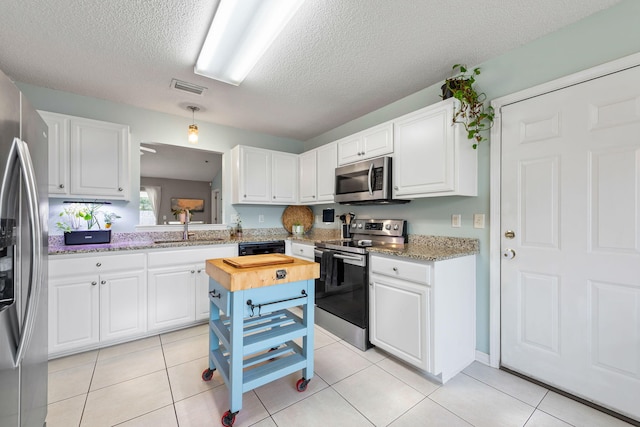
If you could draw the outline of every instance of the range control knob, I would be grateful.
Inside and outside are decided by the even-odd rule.
[[[358,224],[354,223],[352,223],[351,226],[351,228],[357,228],[358,226]]]
[[[394,230],[398,230],[399,229],[399,225],[397,224],[395,224],[393,228]]]
[[[385,228],[387,229],[385,230],[390,230],[391,229],[391,225],[390,224],[386,224]]]
[[[363,228],[363,224],[361,222],[359,225],[358,223],[358,228],[361,229]]]

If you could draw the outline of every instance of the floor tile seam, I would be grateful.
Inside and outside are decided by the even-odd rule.
[[[330,386],[332,386],[341,382],[363,371],[368,368],[369,368],[374,365],[370,363],[370,365],[360,369],[350,374],[345,377],[338,380],[331,384],[324,378],[322,376],[318,375],[316,371],[314,369],[314,375],[316,375],[321,378],[326,383]]]
[[[86,395],[85,393],[85,398],[81,413],[80,419],[78,425],[80,426],[82,425],[82,421],[84,417],[88,400],[89,392],[90,394],[91,387],[97,366],[97,360],[99,353],[98,351],[94,365],[94,366],[88,388]]]
[[[428,399],[433,403],[437,405],[446,411],[450,413],[456,417],[462,420],[471,426],[476,426],[469,420],[468,420],[464,417],[456,413],[439,402],[436,401],[429,396],[426,398]]]
[[[335,391],[334,392],[350,406],[359,414],[373,426],[376,427],[378,426],[370,419],[357,408],[344,396],[332,385],[328,386]]]
[[[177,400],[173,400],[173,391],[172,394],[172,399],[174,404],[179,403],[192,398],[196,396],[204,393],[211,392],[225,385],[225,383],[223,382],[211,388],[206,390],[200,391],[196,393]]]
[[[327,387],[311,392],[308,391],[302,392],[303,398],[287,405],[279,409],[272,413],[266,406],[260,398],[258,394],[259,393],[255,393],[261,403],[265,408],[268,414],[272,417],[288,408],[297,404],[331,387],[323,380],[327,386]]]
[[[205,332],[192,335],[184,337],[169,341],[170,342],[164,342],[161,336],[162,334],[157,335],[159,336],[160,344],[163,345],[173,344],[174,343],[188,339],[200,336],[200,335],[204,335],[208,334],[208,331],[205,331]],[[180,329],[174,332],[177,332],[182,330],[189,329],[187,328],[183,329]],[[195,325],[194,327],[201,326],[199,325]]]
[[[147,412],[136,416],[132,418],[125,420],[122,421],[112,425],[111,427],[116,427],[136,419],[147,415],[151,413],[165,408],[169,406],[174,406],[173,403],[170,405],[166,405]],[[177,422],[177,415],[176,417],[176,424]]]
[[[144,374],[137,375],[133,377],[124,379],[115,383],[110,384],[94,389],[89,388],[89,393],[97,392],[98,391],[103,390],[106,388],[121,384],[125,382],[131,381],[134,380],[153,374],[163,371],[163,370],[166,371],[166,368],[161,368],[156,370],[144,373]]]
[[[579,427],[577,426],[571,422],[559,417],[560,416],[551,413],[542,409],[538,408],[535,409],[555,419],[567,424],[568,425],[574,427]]]
[[[392,372],[384,368],[384,366],[380,366],[378,363],[382,362],[382,359],[381,361],[375,364],[377,366],[384,371],[405,384],[421,394],[426,397],[428,397],[429,396],[442,387],[442,384],[434,384],[432,383],[435,387],[435,389],[429,393],[427,394],[424,393],[410,383],[396,375]],[[428,378],[424,377],[423,377],[425,380],[431,382]],[[419,372],[416,373],[419,375]]]
[[[392,424],[398,420],[409,412],[421,403],[425,401],[429,397],[423,395],[423,398],[421,399],[405,411],[395,418],[390,422],[386,425],[388,426]]]
[[[157,347],[161,347],[161,343],[156,345],[152,346],[146,348],[138,349],[124,353],[115,355],[113,356],[106,357],[102,359],[99,359],[99,354],[96,361],[96,364],[100,362],[105,361],[111,360],[119,357],[123,357],[128,356],[133,354],[151,350]]]
[[[94,364],[94,370],[97,362],[87,362],[85,363],[84,363],[66,368],[50,372],[47,373],[47,375],[58,374],[61,372],[68,371],[68,370],[77,369],[86,365],[89,365]]]
[[[491,388],[504,395],[512,398],[526,405],[531,408],[535,411],[535,410],[542,400],[535,406],[531,405],[530,403],[526,402],[521,399],[506,392],[488,383],[474,377],[464,372],[461,372],[458,374],[462,374],[474,380]],[[546,397],[546,392],[545,395]]]

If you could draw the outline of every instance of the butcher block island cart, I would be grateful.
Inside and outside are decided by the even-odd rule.
[[[297,391],[304,391],[313,375],[313,347],[315,278],[319,278],[319,264],[279,254],[266,254],[240,257],[206,260],[206,271],[209,276],[210,319],[209,350],[209,367],[201,374],[204,381],[210,380],[216,368],[229,389],[230,397],[230,408],[221,419],[223,426],[232,426],[241,407],[243,393],[302,369],[302,377],[296,384]],[[302,305],[302,318],[287,309]],[[302,337],[302,348],[292,340]]]

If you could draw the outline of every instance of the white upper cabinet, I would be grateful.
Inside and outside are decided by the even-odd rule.
[[[298,155],[294,154],[278,152],[271,152],[272,164],[272,175],[271,198],[273,203],[292,204],[297,203],[298,197],[298,182],[297,178],[298,170]]]
[[[48,126],[49,156],[49,195],[58,194],[66,195],[69,190],[69,116],[59,114],[39,111]]]
[[[49,127],[49,197],[81,198],[86,199],[90,198],[124,200],[129,200],[131,191],[130,176],[130,146],[128,126],[46,112],[39,112]]]
[[[244,146],[236,146],[231,150],[232,166],[232,203],[237,204],[291,204],[297,202],[298,176],[298,168],[297,155]]]
[[[385,155],[393,153],[394,147],[393,122],[388,122],[373,127],[337,141],[338,147],[338,165],[342,165]]]
[[[130,155],[128,126],[73,117],[70,121],[70,160],[71,194],[104,198],[128,200],[130,191],[129,174],[129,159]]]
[[[337,143],[331,143],[317,148],[317,200],[320,202],[333,202],[335,193],[335,170],[337,166]]]
[[[335,169],[337,166],[337,143],[333,142],[309,151],[299,155],[299,176],[300,196],[299,201],[303,204],[311,204],[330,203],[334,201],[335,185]]]
[[[413,198],[458,195],[477,196],[477,150],[473,149],[472,142],[468,140],[462,125],[452,125],[452,115],[459,102],[453,98],[406,115],[394,120],[394,135],[393,198]]]
[[[299,189],[300,203],[313,203],[317,202],[317,150],[312,150],[299,155]]]

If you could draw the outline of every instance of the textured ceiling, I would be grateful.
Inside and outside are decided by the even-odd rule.
[[[311,0],[306,1],[262,59],[238,88],[193,74],[193,67],[217,5],[217,0],[0,0],[0,68],[16,81],[113,101],[190,118],[186,105],[200,105],[197,121],[207,121],[302,140],[306,140],[442,80],[448,76],[452,63],[477,64],[613,5],[619,0]],[[209,88],[202,97],[170,89],[172,77]]]

